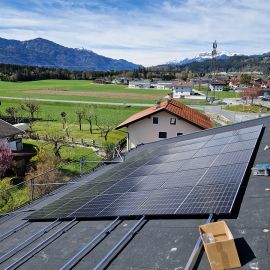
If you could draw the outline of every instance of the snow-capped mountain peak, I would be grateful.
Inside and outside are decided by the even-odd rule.
[[[183,65],[188,64],[194,62],[201,62],[205,61],[209,59],[211,59],[212,55],[211,52],[201,52],[193,58],[186,58],[182,60],[173,60],[167,63],[170,64],[174,64]],[[216,57],[216,59],[221,60],[225,60],[229,58],[230,57],[237,55],[238,54],[228,52],[226,51],[218,51]]]

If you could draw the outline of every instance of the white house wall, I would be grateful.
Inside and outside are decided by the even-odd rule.
[[[195,132],[201,130],[200,128],[185,121],[181,119],[178,119],[173,115],[163,111],[152,116],[148,118],[145,118],[128,126],[128,131],[129,135],[128,140],[128,145],[129,149],[133,148],[140,144],[144,143],[155,142],[153,141],[163,140],[159,136],[159,132],[167,132],[167,138],[177,137],[177,133],[181,133],[185,134]],[[176,125],[170,125],[170,118],[176,118]],[[153,124],[153,117],[158,117],[158,124]]]

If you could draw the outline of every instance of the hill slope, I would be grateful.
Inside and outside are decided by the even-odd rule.
[[[265,74],[270,74],[270,53],[265,53],[260,55],[253,55],[249,56],[243,55],[237,55],[231,56],[226,59],[217,60],[215,64],[215,68],[217,72],[251,72],[253,71],[262,72]],[[177,63],[173,63],[156,66],[151,68],[154,70],[173,71],[185,71],[190,70],[196,73],[206,73],[211,72],[211,60],[204,60],[206,61],[198,62],[194,61],[194,62],[182,64]]]
[[[88,50],[68,48],[60,45],[48,40],[40,38],[26,41],[11,40],[0,38],[0,63],[9,64],[29,65],[34,66],[39,66],[61,68],[72,70],[130,70],[140,67],[135,64],[122,59],[118,60],[102,56]]]

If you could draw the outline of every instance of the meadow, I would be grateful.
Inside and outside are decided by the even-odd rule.
[[[129,102],[136,103],[153,103],[168,94],[168,90],[136,89],[130,89],[125,85],[103,84],[96,84],[88,80],[40,80],[42,81],[19,82],[0,82],[0,96],[4,96],[26,98],[38,98],[60,100],[69,100],[110,102],[125,103]]]
[[[67,122],[70,133],[70,137],[77,139],[94,140],[100,143],[104,143],[104,137],[101,137],[98,128],[93,120],[93,134],[90,134],[89,129],[89,125],[86,120],[82,120],[82,129],[80,132],[76,111],[83,108],[87,109],[89,105],[80,104],[77,105],[58,102],[38,102],[40,109],[37,115],[36,114],[37,120],[32,125],[32,130],[37,133],[43,135],[57,133],[64,136],[65,135],[62,127],[62,120],[60,114],[64,111],[67,115]],[[109,119],[111,118],[114,123],[119,124],[133,114],[143,109],[143,107],[129,107],[125,106],[103,105],[98,105],[96,111],[98,118],[105,118]],[[23,101],[9,100],[2,100],[0,108],[0,115],[7,116],[6,109],[10,107],[14,107],[18,108],[17,118],[25,118],[29,116],[27,113],[19,109]],[[108,136],[108,141],[109,141],[115,144],[127,135],[124,131],[112,130]]]
[[[232,98],[236,98],[240,97],[240,94],[236,92],[222,91],[215,91],[215,95],[216,99]],[[207,93],[207,87],[205,86],[201,86],[200,91],[204,94],[206,95]],[[212,96],[214,95],[213,91],[209,91],[208,94],[208,96]],[[193,87],[197,90],[199,90],[199,86],[197,86]]]
[[[57,100],[97,102],[110,102],[123,104],[128,103],[154,104],[158,100],[163,98],[170,92],[169,90],[139,89],[130,89],[125,85],[103,84],[96,84],[88,80],[39,80],[41,81],[19,82],[6,82],[0,81],[0,96],[6,97],[29,98],[48,99]],[[193,100],[185,99],[180,101],[189,105],[202,105],[206,103],[204,100]]]

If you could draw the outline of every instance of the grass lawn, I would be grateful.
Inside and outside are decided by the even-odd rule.
[[[66,111],[68,120],[72,122],[76,121],[77,117],[75,112],[82,107],[86,108],[90,105],[82,104],[72,104],[57,102],[36,102],[40,105],[40,110],[37,116],[44,120],[61,120],[60,113]],[[102,117],[106,115],[113,115],[119,117],[119,121],[123,121],[124,119],[137,112],[144,109],[143,107],[137,107],[133,106],[129,107],[125,106],[105,105],[97,105],[97,111]],[[22,101],[12,100],[1,100],[0,113],[4,115],[6,114],[5,110],[9,107],[14,107],[19,108]],[[23,117],[29,116],[24,112],[19,109],[18,116]]]
[[[240,97],[239,93],[226,91],[217,91],[216,90],[215,95],[217,99],[230,98],[236,98]],[[206,95],[207,93],[207,87],[205,86],[201,86],[201,87],[200,91]],[[215,94],[211,91],[209,91],[208,94],[208,96],[212,96]],[[199,86],[195,86],[194,89],[199,90]]]
[[[91,81],[87,80],[39,80],[41,81],[18,82],[8,82],[0,81],[0,91],[7,91],[7,90],[11,91],[16,90],[14,91],[35,90],[59,90],[72,91],[97,92],[95,91],[102,92],[110,92],[127,93],[127,92],[131,93],[144,94],[154,94],[158,93],[165,94],[169,91],[167,90],[140,89],[129,89],[127,85],[105,84],[96,84]]]
[[[87,107],[87,105],[83,105],[77,106],[72,104],[62,103],[40,102],[40,111],[38,114],[39,121],[34,122],[32,127],[34,132],[44,135],[52,133],[59,133],[64,135],[64,130],[63,132],[60,112],[67,112],[68,125],[70,133],[70,137],[77,138],[75,139],[95,140],[100,143],[104,143],[104,137],[100,137],[100,132],[98,131],[96,126],[94,126],[93,134],[89,134],[89,124],[84,119],[82,122],[82,131],[79,130],[78,122],[76,113],[76,110],[83,107]],[[114,123],[119,124],[127,118],[133,114],[143,109],[143,107],[130,107],[107,105],[97,105],[97,113],[100,118],[113,118]],[[6,108],[11,107],[15,107],[19,108],[20,101],[10,100],[3,100],[0,109],[0,114],[6,115]],[[108,141],[116,143],[120,140],[126,136],[126,132],[114,130],[108,134]],[[18,113],[18,117],[29,117],[25,112],[19,111]]]
[[[248,104],[244,105],[245,104],[240,104],[238,105],[226,106],[224,109],[232,111],[246,112],[251,113],[266,113],[268,112],[268,108],[261,106]]]
[[[87,101],[116,102],[125,103],[129,102],[136,103],[152,103],[168,94],[168,91],[163,90],[141,89],[130,89],[125,85],[118,85],[110,84],[104,85],[100,84],[96,84],[88,80],[40,80],[42,81],[18,82],[4,82],[0,81],[0,96],[5,96],[29,98],[57,99]]]
[[[101,159],[90,147],[86,147],[63,146],[60,151],[60,155],[63,161],[60,165],[59,163],[60,170],[63,174],[67,181],[70,177],[80,175],[80,168],[79,159],[83,157],[87,161],[100,161]],[[53,153],[53,145],[49,143],[41,141],[33,140],[24,140],[24,144],[27,148],[33,145],[36,146],[39,151],[43,151]],[[83,167],[83,172],[88,172],[95,167],[98,163],[86,163]],[[33,156],[33,160],[37,159]]]
[[[10,189],[9,189],[13,184],[11,182],[11,178],[5,178],[0,180],[0,193],[1,191],[0,198],[0,213],[8,212],[28,202],[30,199],[29,193],[27,188],[23,185]],[[8,189],[10,190],[5,191],[3,191],[7,189]]]
[[[0,96],[26,98],[52,99],[55,100],[70,100],[100,102],[127,103],[145,103],[154,104],[159,99],[161,99],[168,94],[169,90],[137,89],[130,89],[125,85],[118,85],[110,84],[104,85],[100,84],[96,84],[88,80],[39,80],[41,81],[19,82],[6,82],[0,81]],[[188,104],[203,104],[203,101],[199,100],[191,100],[186,99],[182,102]]]

